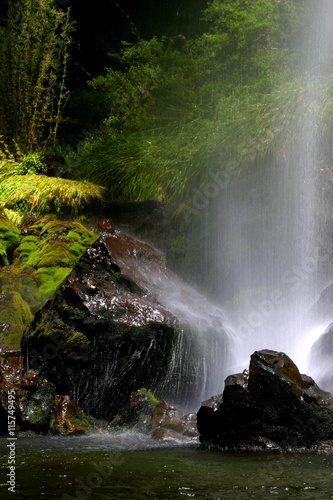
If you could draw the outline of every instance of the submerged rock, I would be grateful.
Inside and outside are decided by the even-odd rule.
[[[243,448],[247,446],[259,446],[265,448],[271,448],[275,445],[281,447],[310,447],[321,441],[333,439],[333,398],[331,394],[320,389],[310,377],[300,374],[297,367],[286,354],[268,350],[256,351],[251,357],[248,383],[241,374],[228,378],[228,383],[225,387],[221,401],[216,410],[209,402],[202,405],[197,414],[197,420],[201,443],[210,446],[215,446],[223,448]]]

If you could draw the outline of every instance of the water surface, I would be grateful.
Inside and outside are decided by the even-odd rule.
[[[150,499],[155,500],[198,499],[225,500],[254,498],[259,499],[285,499],[296,498],[333,499],[332,483],[333,479],[333,449],[320,453],[300,451],[288,452],[229,453],[211,450],[204,450],[194,443],[185,446],[176,441],[155,442],[148,436],[127,432],[123,433],[109,433],[83,437],[62,438],[50,437],[20,438],[16,443],[16,494],[9,492],[6,485],[7,459],[6,438],[0,439],[1,463],[0,496],[2,500],[39,498],[69,500],[74,498],[104,500],[133,500]]]

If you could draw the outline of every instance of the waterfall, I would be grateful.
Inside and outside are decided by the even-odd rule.
[[[221,304],[227,315],[237,338],[234,351],[237,366],[229,368],[244,369],[253,350],[266,348],[287,352],[303,370],[310,345],[325,327],[320,318],[312,321],[309,311],[325,287],[333,281],[330,260],[331,252],[320,177],[327,154],[331,155],[331,145],[323,144],[322,131],[320,127],[321,104],[327,100],[325,93],[329,88],[328,78],[332,70],[333,28],[333,2],[323,1],[315,5],[304,36],[302,60],[297,98],[297,116],[293,117],[292,135],[281,146],[282,150],[279,157],[262,160],[246,170],[237,178],[233,178],[226,189],[222,191],[214,208],[218,221],[218,233],[215,240],[215,250],[219,256],[219,262],[214,271],[220,283]]]

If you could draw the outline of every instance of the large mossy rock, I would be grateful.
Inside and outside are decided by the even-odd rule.
[[[40,369],[56,386],[59,393],[71,395],[84,411],[95,417],[111,420],[128,399],[132,390],[145,386],[154,391],[165,381],[172,358],[174,344],[179,334],[178,323],[174,316],[165,310],[128,276],[121,273],[119,267],[112,262],[110,252],[105,243],[101,239],[88,249],[75,266],[72,272],[59,286],[52,301],[36,314],[34,320],[24,333],[22,347],[26,368]]]
[[[60,221],[50,215],[49,217],[35,219],[28,217],[22,221],[24,236],[21,243],[16,249],[13,256],[14,259],[13,264],[16,268],[23,269],[34,269],[33,277],[37,286],[36,293],[36,299],[38,307],[52,297],[57,287],[70,272],[77,261],[91,244],[97,240],[98,236],[84,228],[80,223],[71,221]]]
[[[19,348],[23,332],[26,327],[33,319],[33,314],[52,297],[57,287],[71,271],[74,265],[85,251],[99,236],[89,231],[79,223],[70,221],[60,221],[51,216],[41,218],[26,216],[22,221],[21,231],[2,214],[0,218],[0,255],[3,249],[2,266],[0,270],[0,347],[2,351]]]
[[[310,377],[300,374],[297,367],[286,354],[268,350],[256,351],[251,357],[248,379],[242,374],[233,375],[226,379],[224,392],[220,403],[215,410],[209,402],[202,404],[197,415],[198,428],[201,442],[206,445],[224,448],[240,448],[255,445],[264,446],[269,439],[269,446],[275,445],[281,447],[310,447],[321,441],[333,440],[333,398],[331,394],[320,389]]]

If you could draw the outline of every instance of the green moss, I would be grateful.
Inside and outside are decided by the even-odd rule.
[[[9,264],[8,257],[10,258],[14,250],[20,243],[22,237],[20,231],[8,218],[6,214],[2,211],[0,214],[0,265],[4,266]]]
[[[60,221],[48,218],[44,218],[31,225],[28,230],[33,234],[25,239],[15,252],[15,265],[22,266],[32,267],[36,269],[43,267],[73,267],[76,262],[82,255],[88,246],[94,243],[99,236],[87,230],[78,222]]]
[[[4,247],[0,243],[0,265],[1,267],[9,265],[9,264],[6,251]]]
[[[29,430],[28,429],[27,433],[29,437],[37,437],[37,433],[33,431]]]
[[[31,257],[38,249],[38,239],[34,236],[26,236],[21,243],[14,253],[14,257],[17,263],[17,256],[19,259],[20,267],[33,267],[31,261]]]
[[[36,336],[36,338],[50,337],[57,334],[58,333],[57,331],[49,320],[46,315],[42,315],[39,321],[34,326],[34,328],[27,328],[24,332],[24,338],[26,339],[30,337]],[[62,330],[62,335],[63,337],[64,333]]]
[[[38,290],[36,295],[38,303],[41,304],[45,302],[51,298],[54,294],[56,289],[62,282],[70,273],[72,269],[71,267],[47,267],[43,268],[39,268],[34,275],[36,282],[38,285]]]
[[[0,265],[4,266],[0,270],[0,289],[2,293],[0,301],[0,345],[10,348],[19,348],[23,331],[33,318],[32,313],[36,312],[46,301],[53,297],[56,289],[71,271],[73,267],[88,247],[98,239],[98,235],[87,230],[79,222],[60,221],[51,216],[37,219],[33,218],[25,218],[23,225],[27,234],[22,237],[19,231],[3,213],[0,217]],[[10,267],[8,256],[13,258],[13,263]],[[44,334],[51,334],[45,325]]]
[[[81,359],[87,356],[91,344],[89,340],[83,333],[79,332],[75,332],[74,335],[69,338],[66,348],[65,353],[69,358],[77,360]]]
[[[50,433],[53,434],[55,422],[56,420],[54,415],[53,414],[50,420]]]
[[[35,271],[32,269],[19,269],[13,266],[8,266],[0,269],[0,288],[3,293],[9,292],[18,294],[22,297],[24,301],[28,303],[30,307],[37,306],[37,295],[38,289],[34,276]]]
[[[156,399],[152,392],[148,390],[145,388],[141,388],[140,391],[144,393],[153,404],[156,405],[159,403],[159,400]]]
[[[29,235],[25,236],[20,244],[16,249],[14,253],[14,265],[21,269],[24,268],[31,268],[35,269],[34,278],[38,287],[38,291],[36,295],[36,300],[39,305],[52,297],[57,287],[66,277],[70,273],[72,268],[84,253],[87,247],[91,245],[98,239],[98,235],[89,231],[78,222],[66,221],[60,221],[51,216],[42,218],[32,222],[28,227]]]
[[[29,306],[22,298],[19,294],[13,293],[2,293],[0,296],[0,323],[1,327],[0,332],[0,344],[5,347],[11,349],[19,349],[20,344],[25,327],[32,321],[33,317]]]

